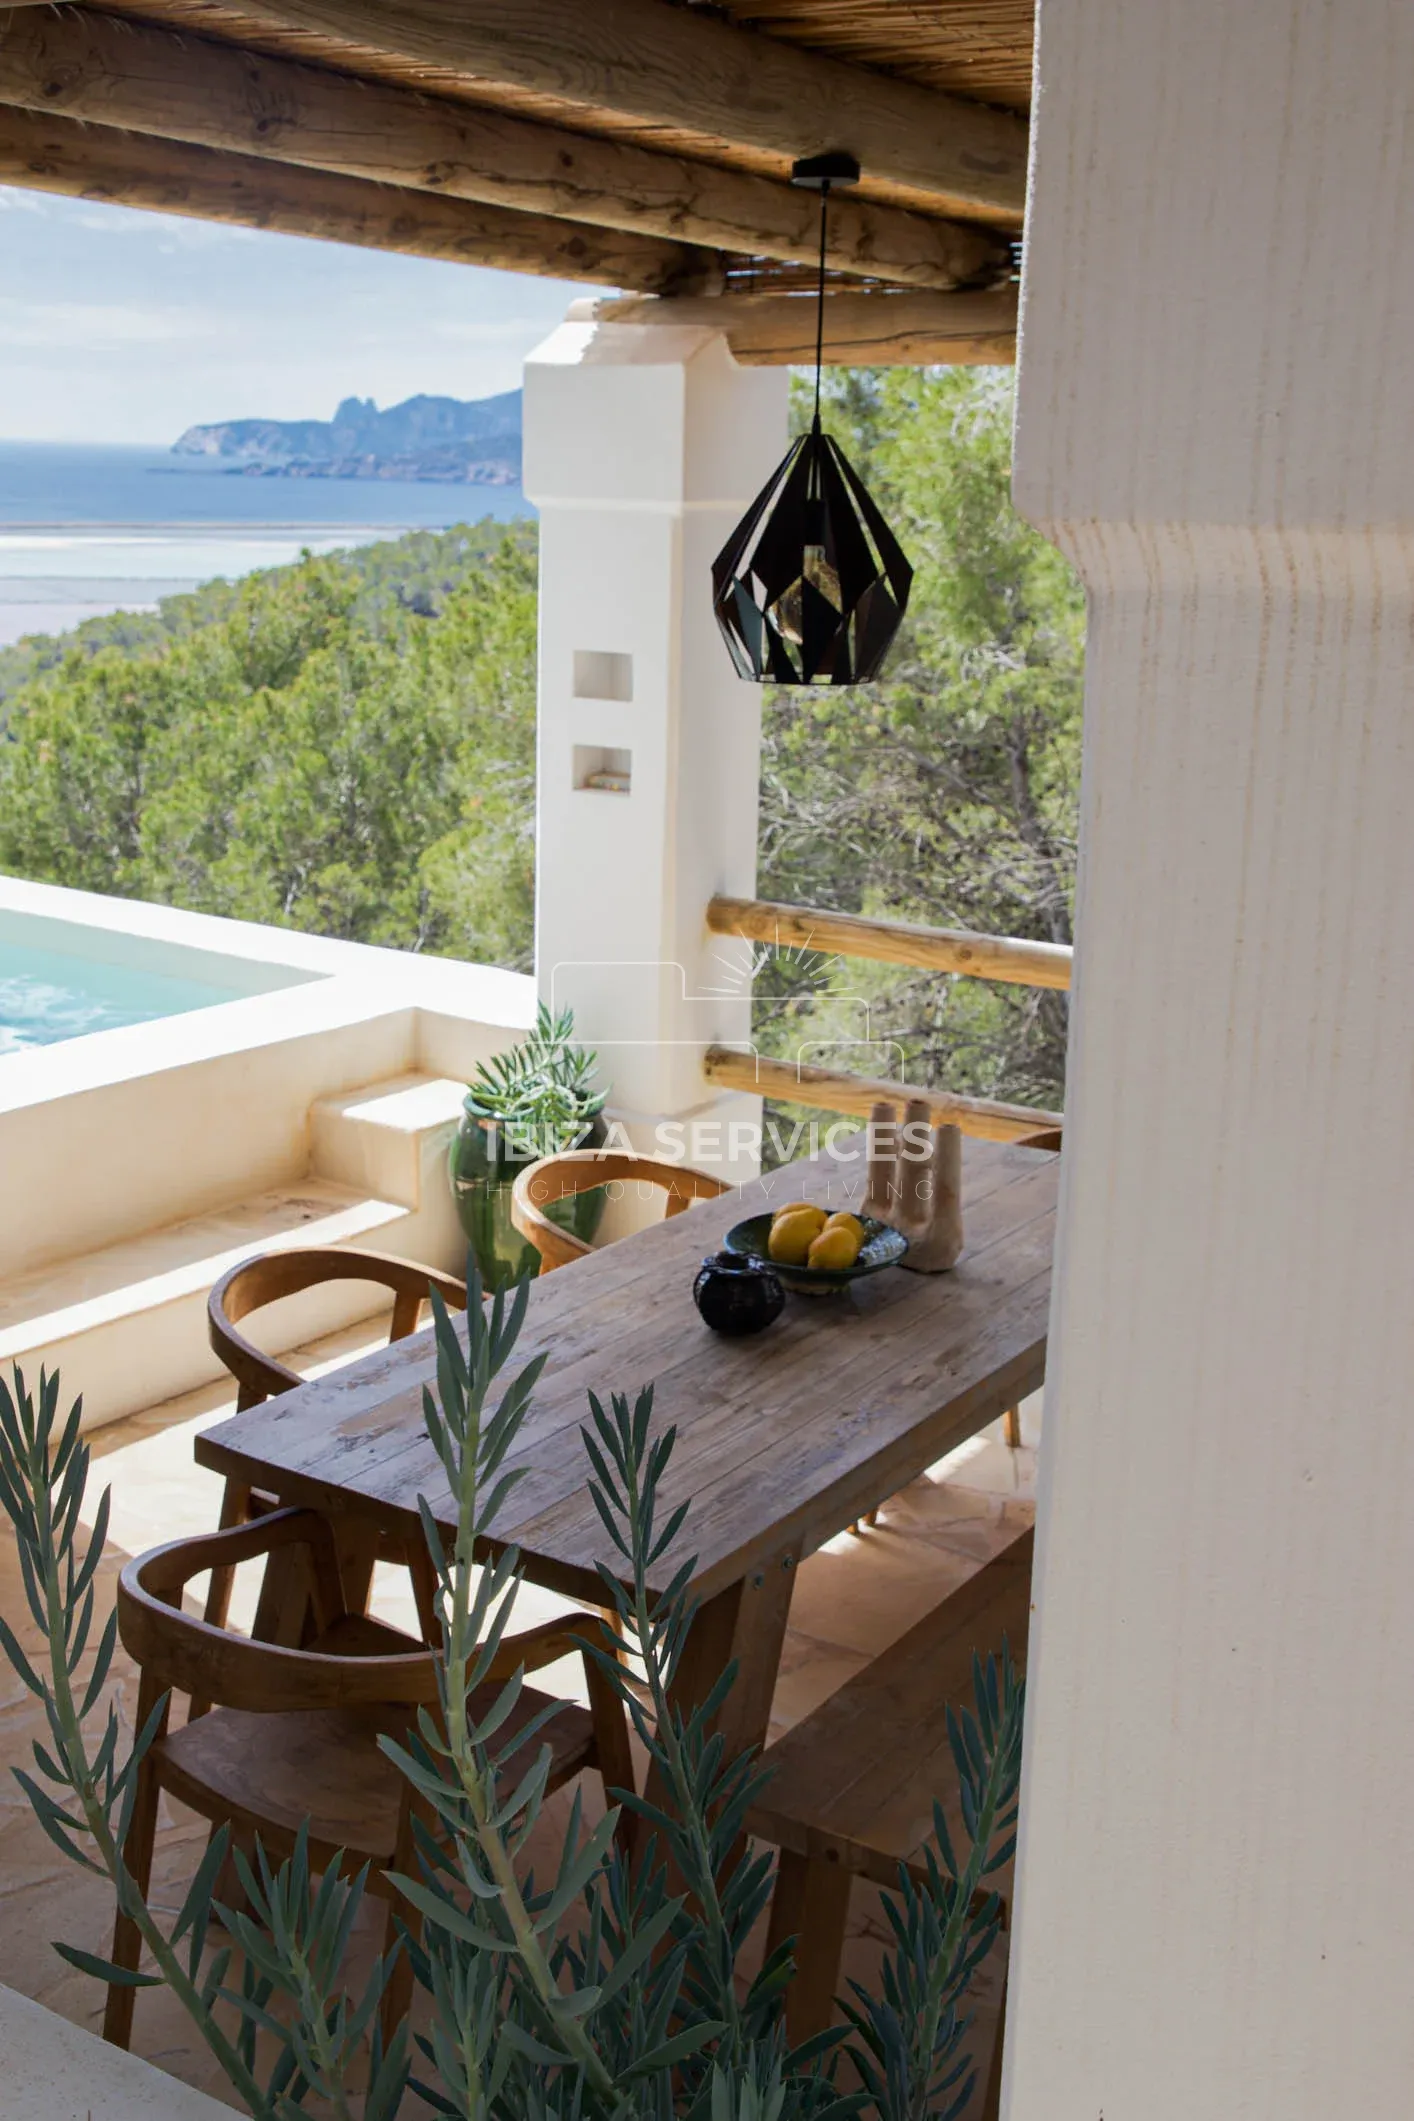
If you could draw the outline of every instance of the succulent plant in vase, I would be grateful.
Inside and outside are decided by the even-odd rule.
[[[568,1007],[554,1014],[541,1002],[533,1031],[513,1047],[481,1064],[468,1089],[461,1123],[450,1154],[450,1177],[459,1217],[487,1290],[507,1287],[535,1265],[538,1257],[511,1222],[510,1197],[515,1178],[529,1162],[573,1148],[598,1146],[606,1138],[602,1114],[607,1092],[594,1087],[598,1056],[575,1044],[573,1012]],[[560,1225],[586,1241],[592,1240],[604,1211],[604,1191],[598,1190],[551,1205],[546,1212]]]

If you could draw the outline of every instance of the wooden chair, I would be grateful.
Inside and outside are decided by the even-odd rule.
[[[524,1168],[513,1186],[511,1212],[515,1228],[540,1252],[542,1274],[582,1258],[593,1249],[588,1243],[556,1225],[543,1210],[553,1203],[617,1181],[647,1182],[667,1193],[666,1213],[670,1218],[686,1209],[693,1201],[717,1198],[731,1189],[727,1183],[694,1168],[628,1152],[579,1149],[544,1158]]]
[[[244,1411],[303,1382],[298,1372],[259,1349],[237,1330],[238,1322],[264,1306],[310,1288],[340,1281],[370,1282],[389,1289],[395,1296],[389,1344],[413,1334],[430,1288],[435,1286],[449,1306],[465,1309],[465,1285],[451,1276],[395,1257],[355,1249],[294,1247],[255,1255],[228,1270],[214,1286],[208,1299],[209,1344],[238,1384],[237,1410]]]
[[[972,1701],[972,1653],[999,1653],[1005,1637],[1018,1670],[1024,1666],[1030,1616],[1033,1533],[1028,1529],[906,1634],[767,1750],[763,1760],[774,1776],[748,1820],[748,1830],[780,1849],[766,1950],[795,1936],[796,1971],[787,1993],[787,2025],[792,2041],[801,2041],[832,2023],[852,1880],[856,1875],[895,1888],[900,1862],[924,1875],[917,1858],[931,1830],[933,1799],[941,1799],[951,1832],[958,1829],[955,1770],[946,1728],[947,1704]],[[984,2112],[997,2113],[1001,2028],[999,2024]],[[1005,1922],[1011,1895],[1010,1866],[987,1884],[1003,1896]]]
[[[436,1659],[414,1639],[347,1607],[330,1526],[313,1510],[282,1509],[240,1528],[167,1544],[129,1562],[120,1577],[117,1605],[121,1641],[141,1670],[135,1727],[141,1730],[165,1694],[192,1695],[195,1708],[175,1730],[164,1707],[157,1737],[141,1763],[124,1855],[138,1889],[146,1894],[150,1880],[159,1795],[164,1790],[214,1823],[229,1821],[239,1838],[259,1837],[276,1861],[289,1855],[301,1823],[308,1820],[311,1865],[325,1869],[338,1855],[350,1873],[370,1863],[369,1890],[387,1900],[390,1941],[395,1894],[384,1869],[416,1870],[412,1818],[433,1816],[376,1744],[380,1734],[403,1735],[438,1698]],[[501,1768],[505,1790],[513,1789],[543,1746],[551,1748],[550,1791],[594,1765],[608,1788],[634,1786],[624,1708],[583,1643],[598,1638],[598,1620],[576,1613],[505,1640],[496,1653],[490,1677],[470,1701],[487,1709],[515,1670],[531,1672],[577,1649],[583,1657],[591,1708],[562,1704]],[[278,1551],[297,1551],[308,1573],[318,1632],[306,1649],[281,1648],[249,1640],[180,1610],[183,1588],[201,1572]],[[130,2043],[135,1991],[115,1983],[108,1990],[103,2037],[122,2048]],[[386,2031],[406,2015],[413,1985],[410,1958],[401,1953],[383,2003]],[[141,1938],[133,1921],[118,1912],[111,1957],[120,1968],[137,1968]],[[527,1685],[496,1741],[499,1748],[551,1702]],[[398,1913],[412,1935],[420,1929],[416,1910],[399,1901]],[[196,1714],[198,1697],[216,1705]]]
[[[218,1280],[208,1296],[208,1333],[211,1347],[238,1384],[237,1411],[243,1411],[304,1382],[297,1371],[253,1345],[238,1329],[238,1322],[264,1306],[313,1287],[341,1281],[370,1282],[391,1290],[394,1298],[389,1344],[413,1334],[430,1288],[435,1287],[450,1307],[465,1309],[466,1293],[462,1282],[430,1268],[387,1255],[344,1248],[291,1248],[259,1254],[237,1264]],[[241,1525],[278,1507],[277,1499],[236,1480],[227,1480],[219,1522],[222,1530]],[[215,1627],[226,1625],[234,1570],[226,1566],[213,1570],[205,1617]],[[383,1558],[415,1562],[421,1557],[389,1549]],[[264,1636],[272,1632],[271,1615],[266,1612],[256,1630]],[[349,1591],[356,1600],[360,1586],[350,1580]]]

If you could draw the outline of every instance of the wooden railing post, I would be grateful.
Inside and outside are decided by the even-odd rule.
[[[715,1045],[708,1048],[702,1068],[709,1084],[868,1119],[876,1103],[914,1095],[928,1104],[930,1126],[955,1125],[972,1137],[1056,1148],[1063,1114],[856,1075]]]
[[[786,949],[809,950],[1053,990],[1069,989],[1072,951],[1065,945],[936,928],[720,894],[710,900],[705,918],[710,933],[745,937]],[[954,1125],[973,1136],[1059,1149],[1064,1114],[936,1090],[918,1093],[915,1086],[757,1054],[753,1048],[716,1044],[708,1048],[702,1068],[709,1083],[868,1119],[876,1101],[915,1093],[927,1097],[932,1125]]]
[[[944,929],[767,901],[719,896],[710,900],[706,924],[713,933],[743,936],[784,948],[809,950],[1041,988],[1065,990],[1070,986],[1072,951],[1067,945]]]

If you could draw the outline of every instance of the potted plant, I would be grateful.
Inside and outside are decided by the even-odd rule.
[[[607,1093],[594,1087],[597,1056],[574,1043],[573,1011],[567,1007],[554,1015],[542,1001],[533,1031],[521,1042],[481,1065],[467,1090],[462,1121],[450,1152],[450,1180],[461,1224],[487,1290],[505,1288],[538,1265],[536,1252],[513,1226],[510,1211],[511,1188],[518,1173],[537,1159],[576,1147],[601,1145],[607,1133],[601,1116]],[[597,1231],[604,1207],[603,1189],[550,1205],[546,1212],[561,1226],[588,1243]]]

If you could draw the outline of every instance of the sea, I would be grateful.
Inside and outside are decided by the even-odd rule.
[[[458,522],[533,514],[518,487],[382,480],[305,480],[241,476],[210,461],[138,446],[0,442],[0,647],[29,634],[61,632],[91,617],[123,609],[152,609],[161,597],[292,561],[305,549],[323,553],[392,537],[413,528],[444,528]]]

